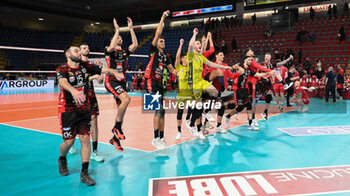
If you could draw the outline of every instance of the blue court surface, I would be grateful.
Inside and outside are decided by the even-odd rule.
[[[320,130],[321,134],[292,136],[281,130],[286,128],[319,127],[336,126],[350,126],[349,101],[342,100],[335,104],[324,105],[322,100],[316,99],[311,99],[308,112],[299,114],[296,110],[270,117],[268,121],[260,120],[260,132],[248,131],[245,124],[231,129],[225,134],[214,134],[207,136],[207,140],[203,141],[197,139],[191,140],[172,146],[165,150],[157,150],[150,152],[126,148],[124,152],[116,151],[112,145],[99,143],[99,151],[106,159],[104,163],[90,162],[89,170],[91,175],[97,182],[96,186],[88,187],[79,181],[81,165],[81,155],[68,155],[69,176],[59,176],[57,162],[59,151],[59,146],[62,141],[61,135],[53,134],[6,125],[0,123],[0,150],[0,195],[96,195],[139,196],[147,195],[151,192],[157,195],[150,185],[150,179],[187,176],[207,175],[268,170],[283,170],[291,168],[305,168],[350,165],[350,136],[344,127],[342,134]],[[329,191],[333,195],[350,195],[350,190],[344,190],[348,192]],[[81,145],[76,145],[78,151]],[[202,195],[191,193],[188,195]],[[343,183],[338,181],[333,183]]]

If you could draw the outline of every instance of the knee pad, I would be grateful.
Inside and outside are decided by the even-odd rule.
[[[257,98],[253,98],[252,101],[251,105],[253,105],[251,106],[255,108],[257,104],[258,100]]]
[[[224,114],[225,110],[225,106],[222,106],[218,111],[218,116],[221,116],[221,118]]]
[[[248,110],[252,110],[252,104],[250,102],[246,104],[247,111]]]
[[[241,105],[237,107],[236,110],[238,113],[241,112],[244,108],[245,107]]]
[[[178,109],[177,112],[177,120],[181,120],[183,115],[183,111],[185,110],[181,109]]]
[[[230,103],[232,104],[228,104],[227,108],[228,106],[228,109],[234,109],[236,105],[234,104],[236,103]]]
[[[270,104],[272,100],[272,95],[268,94],[269,95],[266,95],[265,99],[266,103]]]

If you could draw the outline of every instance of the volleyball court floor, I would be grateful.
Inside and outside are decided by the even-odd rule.
[[[79,181],[81,162],[80,154],[67,156],[70,176],[60,176],[58,169],[59,145],[63,141],[59,130],[57,112],[58,92],[52,91],[43,92],[39,91],[14,92],[8,93],[2,91],[0,97],[0,195],[79,195],[116,195],[121,196],[168,195],[241,195],[333,194],[342,195],[350,195],[350,131],[349,114],[348,109],[350,102],[342,100],[335,104],[324,105],[320,99],[311,99],[308,112],[302,113],[297,112],[295,107],[289,108],[283,113],[271,113],[268,121],[262,120],[261,113],[264,104],[258,105],[257,116],[261,131],[248,131],[245,122],[246,117],[245,112],[239,115],[240,120],[231,117],[231,127],[226,134],[215,133],[214,129],[206,136],[207,140],[203,141],[192,137],[183,123],[182,129],[183,135],[181,141],[176,141],[176,114],[166,114],[165,137],[170,148],[158,151],[150,144],[153,137],[153,114],[142,112],[142,93],[131,93],[132,98],[123,123],[126,140],[122,141],[124,152],[117,151],[108,142],[112,135],[111,131],[116,113],[116,105],[111,95],[97,94],[100,110],[98,121],[99,131],[99,153],[105,157],[104,163],[90,162],[89,170],[91,175],[97,182],[96,186],[89,187]],[[240,176],[241,181],[236,178],[225,184],[220,176]],[[246,173],[264,176],[265,182],[247,177]],[[80,150],[80,144],[77,138],[75,146]],[[274,188],[263,188],[264,183]],[[291,168],[302,168],[295,171]],[[305,175],[304,170],[310,172]],[[274,110],[273,105],[270,110]]]

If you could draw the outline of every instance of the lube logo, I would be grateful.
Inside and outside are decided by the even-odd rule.
[[[156,196],[200,196],[204,195],[227,196],[248,196],[257,195],[270,196],[281,195],[304,195],[328,193],[343,192],[350,192],[350,165],[343,165],[341,166],[333,166],[293,169],[271,170],[247,172],[208,175],[153,179],[150,180],[150,188],[149,195]]]

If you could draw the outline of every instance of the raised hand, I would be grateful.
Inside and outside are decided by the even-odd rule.
[[[170,15],[170,11],[168,10],[166,11],[164,11],[162,16],[165,18],[169,16]]]
[[[132,29],[131,28],[133,27],[133,23],[131,19],[132,18],[127,17],[128,28]]]
[[[119,26],[116,19],[114,17],[113,22],[115,30],[119,30]]]
[[[183,45],[184,43],[184,39],[181,38],[180,41],[180,45]]]
[[[193,34],[197,35],[198,34],[198,30],[199,29],[195,28],[194,27]]]

